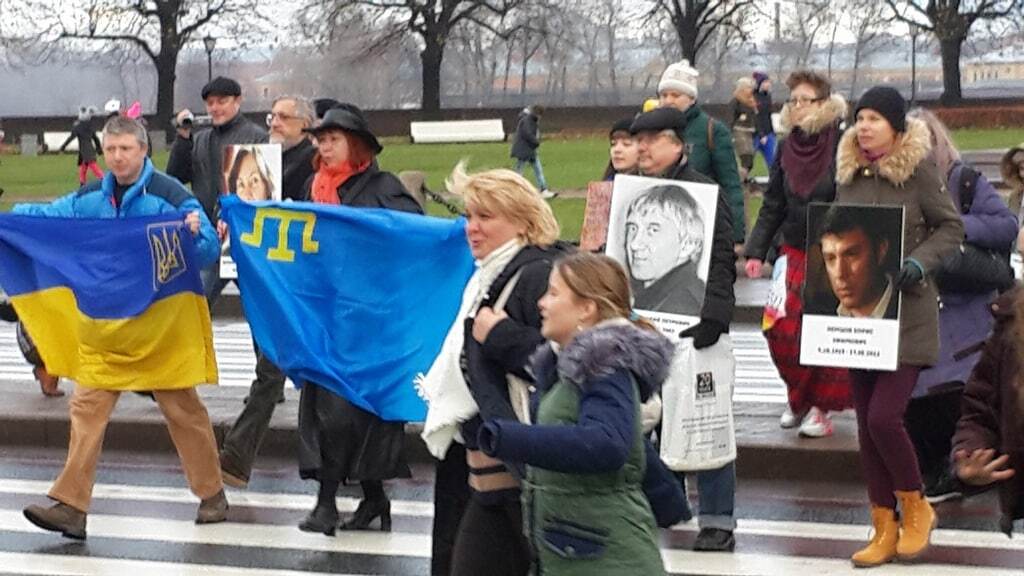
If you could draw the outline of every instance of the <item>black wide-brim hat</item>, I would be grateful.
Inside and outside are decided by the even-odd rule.
[[[337,107],[326,111],[322,121],[317,125],[303,130],[316,136],[328,130],[337,129],[356,134],[365,141],[376,156],[384,149],[370,129],[366,120],[357,110],[346,107]]]

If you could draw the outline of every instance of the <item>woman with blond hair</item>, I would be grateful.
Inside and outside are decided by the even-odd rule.
[[[951,442],[959,415],[964,386],[981,355],[980,344],[988,338],[994,322],[989,306],[1000,292],[1012,286],[1013,278],[1008,257],[1017,231],[1017,219],[992,185],[978,170],[964,164],[945,126],[931,111],[916,108],[908,116],[919,119],[928,127],[932,145],[931,155],[945,180],[948,193],[960,211],[965,233],[963,245],[937,270],[936,281],[942,305],[939,310],[940,345],[938,362],[921,371],[905,416],[906,425],[916,448],[926,496],[933,503],[962,496],[961,488],[950,468]]]
[[[419,384],[430,406],[423,435],[429,449],[439,460],[435,490],[434,541],[432,573],[459,576],[495,575],[526,576],[530,565],[529,544],[524,536],[520,496],[523,469],[482,453],[476,441],[481,422],[496,419],[515,419],[524,412],[524,391],[515,380],[527,378],[526,368],[530,354],[545,340],[540,332],[541,318],[537,303],[545,291],[553,261],[564,251],[558,242],[559,226],[549,206],[530,182],[512,170],[500,169],[468,174],[460,162],[447,182],[450,190],[464,199],[467,219],[465,238],[478,265],[464,292],[459,314],[453,323],[437,360]]]

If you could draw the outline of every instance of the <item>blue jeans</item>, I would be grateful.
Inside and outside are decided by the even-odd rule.
[[[699,504],[698,525],[701,529],[710,528],[732,531],[736,530],[736,521],[734,517],[736,479],[735,462],[731,462],[718,469],[696,472]],[[685,489],[685,475],[680,472],[680,478]]]
[[[760,138],[755,136],[754,142],[755,156],[757,152],[760,152],[764,158],[769,169],[773,164],[776,148],[776,135],[773,133],[766,136],[765,144],[761,143]]]
[[[541,191],[547,190],[548,188],[543,172],[543,169],[538,155],[531,160],[516,159],[514,170],[518,173],[522,175],[525,164],[529,163],[532,167],[538,186]]]

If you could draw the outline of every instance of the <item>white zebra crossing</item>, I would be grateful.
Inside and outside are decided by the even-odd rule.
[[[786,390],[772,361],[764,337],[756,326],[739,325],[732,328],[731,333],[737,362],[734,401],[739,402],[786,403]],[[244,322],[230,322],[216,321],[214,325],[214,345],[217,359],[221,385],[249,387],[255,375],[256,360],[252,347],[252,338],[248,325]],[[30,367],[24,360],[19,350],[13,324],[0,323],[0,381],[24,381],[33,379]]]

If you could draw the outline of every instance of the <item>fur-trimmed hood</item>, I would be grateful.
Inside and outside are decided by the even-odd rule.
[[[931,138],[929,130],[923,121],[913,118],[907,118],[907,128],[905,132],[897,135],[892,151],[877,162],[876,169],[878,174],[896,186],[902,186],[912,177],[919,164],[928,157],[931,149]],[[837,151],[837,171],[836,180],[840,185],[849,184],[860,169],[867,167],[872,164],[864,156],[856,139],[856,126],[850,126],[843,135]]]
[[[1024,150],[1024,142],[1009,149],[1003,156],[1000,163],[1001,174],[1005,183],[1016,190],[1024,189],[1024,181],[1021,180],[1017,167],[1013,164],[1012,159],[1015,154]]]
[[[807,116],[797,125],[793,125],[791,117],[791,108],[789,103],[785,104],[780,113],[780,122],[782,129],[781,135],[787,135],[795,128],[800,128],[805,134],[814,134],[833,124],[846,118],[848,111],[848,105],[844,97],[838,94],[832,94],[814,113]]]
[[[603,322],[579,334],[557,356],[551,345],[546,344],[538,348],[531,359],[532,371],[539,386],[547,387],[560,375],[578,386],[583,386],[589,381],[622,369],[630,371],[636,380],[640,391],[641,401],[645,401],[660,388],[668,375],[675,347],[670,340],[658,332],[641,328],[626,320],[612,320]]]

